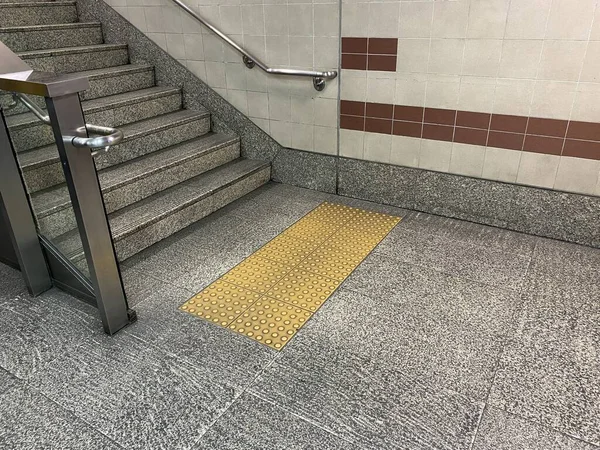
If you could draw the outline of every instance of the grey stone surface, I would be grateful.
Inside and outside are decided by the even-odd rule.
[[[376,253],[382,253],[393,257],[399,262],[408,263],[436,270],[482,283],[507,289],[520,290],[523,285],[531,259],[531,252],[527,255],[515,254],[505,249],[501,249],[474,244],[470,242],[460,242],[449,237],[416,232],[400,226],[393,230],[375,250]]]
[[[597,225],[600,221],[600,197],[596,197],[518,186],[510,186],[514,192],[515,203],[512,216],[509,224],[509,228],[519,231],[596,247],[600,247],[600,229]]]
[[[110,43],[128,43],[131,61],[135,63],[152,63],[155,67],[158,85],[176,86],[182,88],[184,93],[184,103],[187,108],[196,109],[202,106],[211,112],[213,123],[213,130],[217,132],[233,132],[241,138],[242,156],[271,162],[282,147],[250,120],[165,52],[109,6],[101,0],[80,0],[77,4],[80,20],[87,21],[98,21],[102,23],[105,42]]]
[[[154,86],[155,79],[153,66],[145,64],[132,64],[81,72],[80,74],[89,78],[91,88],[80,94],[81,99],[85,100],[147,88]]]
[[[600,305],[597,295],[591,294],[580,297],[569,297],[546,295],[534,295],[525,305],[525,309],[518,322],[518,332],[503,353],[489,400],[490,404],[545,426],[600,446],[600,360],[600,333],[598,327],[600,316]]]
[[[273,179],[274,181],[317,190],[324,192],[332,193],[336,193],[336,157],[327,155],[296,150],[287,148],[280,151],[272,162],[273,166]]]
[[[19,57],[36,70],[41,71],[61,73],[69,73],[121,65],[129,63],[129,57],[126,45],[118,45],[102,44],[100,45],[63,48],[59,49],[39,50],[18,53]]]
[[[77,15],[76,2],[66,1],[51,1],[53,2],[15,3],[0,3],[0,27],[53,24],[70,23],[77,22]]]
[[[21,384],[0,395],[0,447],[4,448],[29,450],[36,449],[102,449],[122,449],[116,443],[76,418],[75,416],[33,389],[27,387]]]
[[[336,436],[292,413],[250,394],[243,394],[232,406],[209,430],[200,440],[194,449],[251,450],[332,450],[337,449],[352,450],[360,448]]]
[[[20,272],[5,264],[0,261],[0,304],[12,295],[26,291],[26,287]]]
[[[472,450],[479,450],[595,450],[599,448],[544,427],[535,424],[526,420],[493,407],[488,406],[485,410]]]
[[[385,164],[375,163],[343,158],[339,158],[339,167],[338,193],[343,196],[352,197],[379,203],[391,205],[403,208],[414,209],[414,185],[419,174],[419,170]]]
[[[250,388],[250,392],[302,417],[310,418],[312,422],[363,448],[375,449],[388,448],[428,449],[433,448],[456,449],[469,449],[483,405],[433,383],[405,373],[394,360],[366,355],[356,348],[325,336],[316,336],[313,322],[325,316],[319,312],[301,333],[296,336]]]
[[[0,28],[0,41],[9,47],[12,51],[17,52],[45,49],[68,47],[72,46],[75,42],[81,45],[90,45],[101,44],[103,41],[101,27],[98,23],[77,23],[73,24],[45,25],[38,26]]]

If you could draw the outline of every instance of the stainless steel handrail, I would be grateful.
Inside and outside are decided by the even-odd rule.
[[[235,50],[242,55],[243,63],[250,69],[257,66],[266,73],[276,75],[311,77],[313,78],[313,86],[317,91],[321,91],[325,88],[327,79],[334,79],[338,75],[337,71],[320,71],[293,69],[277,69],[271,68],[236,43],[222,32],[199,15],[195,11],[180,0],[171,0],[185,10],[189,14],[209,29],[227,43]]]
[[[100,126],[86,123],[87,132],[102,135],[98,137],[64,137],[64,139],[70,141],[75,147],[82,148],[87,148],[94,149],[99,148],[102,150],[93,151],[92,156],[94,157],[109,150],[111,146],[119,144],[122,140],[124,136],[123,132],[116,128]],[[36,105],[27,95],[19,93],[13,93],[13,99],[22,103],[42,122],[47,125],[51,126],[51,121],[49,116],[45,114],[43,110]]]

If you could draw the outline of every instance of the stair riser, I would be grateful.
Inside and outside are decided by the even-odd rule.
[[[106,96],[119,94],[136,90],[152,87],[155,85],[154,71],[151,69],[143,71],[99,78],[94,78],[90,79],[90,88],[79,95],[82,100],[88,100]],[[21,103],[18,106],[4,113],[8,116],[23,113],[28,111]],[[7,105],[11,103],[11,99],[10,95],[4,94],[0,94],[0,105]],[[45,104],[44,99],[40,97],[30,96],[37,105],[45,109]]]
[[[236,143],[192,159],[184,161],[180,164],[124,186],[103,194],[107,213],[111,213],[117,210],[132,204],[179,183],[238,158],[240,154],[239,143]],[[38,225],[45,235],[51,238],[58,236],[76,227],[75,217],[72,208],[70,207],[49,216],[38,219]]]
[[[109,50],[97,51],[93,51],[82,53],[59,54],[47,56],[36,56],[24,55],[23,60],[34,69],[40,71],[63,73],[68,73],[89,70],[98,69],[128,64],[129,58],[127,48],[118,48]]]
[[[74,45],[90,45],[101,44],[103,41],[101,26],[94,27],[67,29],[29,31],[7,32],[0,32],[0,41],[2,42],[15,52],[70,47]]]
[[[181,98],[180,93],[137,103],[122,106],[108,110],[89,112],[85,114],[86,122],[100,125],[117,127],[127,123],[130,123],[153,117],[158,115],[176,111],[181,108]],[[24,151],[38,147],[48,145],[54,143],[54,138],[51,127],[36,121],[35,125],[19,129],[10,129],[10,134],[17,152]]]
[[[0,8],[0,27],[39,25],[74,23],[78,21],[77,13],[75,5],[43,5],[45,6],[33,7],[29,6],[25,7],[19,6],[4,7]]]
[[[215,193],[203,199],[198,202],[128,236],[115,242],[116,251],[119,260],[123,261],[150,246],[164,239],[212,213],[263,185],[270,180],[270,168],[267,167],[243,179],[238,182]]]
[[[127,161],[178,143],[204,135],[210,130],[210,119],[207,117],[163,130],[129,141],[114,147],[107,153],[100,156],[95,159],[98,170]],[[64,182],[64,177],[60,163],[56,162],[42,167],[24,171],[23,175],[30,193],[38,191]]]

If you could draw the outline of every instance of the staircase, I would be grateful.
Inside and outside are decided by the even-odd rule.
[[[123,142],[95,159],[118,259],[122,261],[259,187],[270,179],[270,167],[268,163],[241,158],[239,137],[211,132],[210,113],[205,110],[187,110],[182,108],[182,92],[176,87],[156,86],[153,66],[144,64],[129,64],[128,46],[103,44],[101,23],[79,23],[75,2],[66,1],[14,3],[0,0],[0,40],[15,52],[34,69],[59,73],[76,73],[89,78],[90,88],[80,96],[87,123],[121,128],[125,136]],[[48,237],[78,266],[84,267],[84,256],[52,132],[22,107],[8,111],[7,121],[40,229]],[[8,99],[5,94],[0,102],[5,105]]]

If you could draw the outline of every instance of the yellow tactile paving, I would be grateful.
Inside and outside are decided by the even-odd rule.
[[[288,342],[386,235],[398,224],[402,218],[341,205],[324,202],[263,247],[181,306],[181,310],[228,328],[278,350],[284,347]]]

